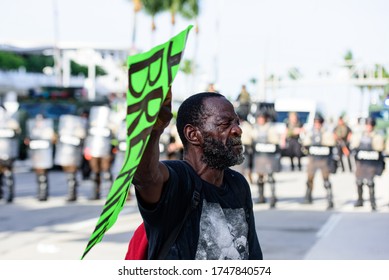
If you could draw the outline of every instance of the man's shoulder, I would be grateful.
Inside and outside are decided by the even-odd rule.
[[[177,175],[179,180],[181,180],[188,177],[192,179],[196,180],[198,176],[197,174],[191,165],[187,163],[183,160],[162,160],[164,161],[160,161],[167,166],[170,171],[170,174],[173,170]]]
[[[225,171],[225,175],[227,180],[232,180],[238,183],[245,184],[243,185],[248,185],[248,183],[246,179],[241,173],[234,170],[230,168],[227,168]]]
[[[183,160],[162,160],[161,162],[166,165],[173,168],[185,168],[184,166],[185,164]]]

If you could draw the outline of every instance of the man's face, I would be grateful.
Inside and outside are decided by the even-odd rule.
[[[224,98],[209,98],[205,100],[205,108],[206,116],[204,116],[204,123],[201,132],[203,136],[203,140],[202,144],[203,152],[202,161],[212,168],[220,170],[242,163],[244,159],[241,138],[242,131],[239,125],[239,119],[235,112],[231,103]]]

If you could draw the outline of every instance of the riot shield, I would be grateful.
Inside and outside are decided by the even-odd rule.
[[[54,163],[61,166],[79,166],[81,162],[82,156],[82,145],[86,135],[86,131],[84,119],[79,116],[69,115],[62,115],[59,120],[58,129],[58,140],[56,144],[56,148],[55,152]]]
[[[32,167],[38,169],[49,169],[53,167],[53,146],[52,142],[54,135],[53,120],[38,117],[33,119],[29,119],[27,122],[27,132],[30,140],[29,145],[29,157],[31,160]]]
[[[89,119],[89,124],[88,135],[85,142],[85,148],[86,152],[90,154],[90,156],[95,157],[102,157],[109,156],[111,152],[111,131],[109,127],[110,117],[110,108],[105,106],[95,106],[91,108]]]
[[[126,142],[127,134],[126,120],[123,120],[120,125],[117,135],[118,144],[118,148],[119,152],[124,153],[126,152],[127,146]]]
[[[12,160],[17,158],[19,151],[18,136],[15,130],[15,125],[12,123],[17,121],[7,117],[5,113],[1,114],[0,112],[0,160]]]

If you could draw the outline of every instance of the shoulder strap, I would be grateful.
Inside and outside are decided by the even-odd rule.
[[[184,162],[183,164],[187,177],[187,182],[188,186],[192,186],[192,182],[191,178],[193,178],[195,182],[193,190],[191,205],[187,207],[184,217],[181,222],[181,223],[176,226],[165,241],[156,257],[157,260],[161,260],[165,259],[168,252],[173,244],[177,238],[182,228],[182,227],[192,210],[196,209],[200,201],[200,196],[202,185],[201,181],[199,177],[188,163]]]

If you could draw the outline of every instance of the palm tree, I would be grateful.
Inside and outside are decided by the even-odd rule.
[[[350,69],[353,65],[354,62],[353,61],[354,59],[353,54],[351,50],[348,50],[345,54],[343,58],[345,62],[346,66],[346,67]]]
[[[199,4],[199,0],[182,0],[180,1],[179,12],[184,18],[189,19],[195,19],[196,24],[195,25],[195,31],[197,35],[199,31],[198,19],[198,17],[200,10]]]
[[[172,31],[171,29],[172,37],[174,34],[174,29],[176,21],[176,15],[183,1],[186,1],[184,0],[166,0],[165,2],[164,0],[165,9],[166,9],[170,11],[171,19],[171,23]]]
[[[189,87],[189,80],[190,76],[192,76],[195,70],[194,60],[186,59],[182,61],[182,66],[181,64],[180,70],[185,76],[186,92],[190,92],[193,91],[193,85],[192,83]],[[192,81],[193,83],[193,78]]]
[[[302,76],[302,75],[300,71],[297,67],[293,67],[288,70],[288,75],[291,80],[297,80],[301,78]]]
[[[195,32],[194,51],[191,66],[192,64],[191,75],[193,76],[192,83],[196,85],[196,77],[197,73],[196,68],[197,54],[199,41],[198,39],[199,29],[198,18],[200,10],[199,4],[199,0],[181,0],[180,2],[179,11],[178,11],[180,15],[184,18],[189,20],[194,19],[195,21]]]
[[[166,9],[166,6],[164,5],[164,1],[160,0],[141,0],[142,3],[145,11],[147,14],[151,15],[152,21],[151,29],[152,33],[152,44],[153,46],[156,27],[155,18],[158,13],[160,13]]]
[[[136,51],[136,39],[137,21],[137,16],[138,12],[142,9],[142,5],[141,0],[132,0],[133,4],[133,16],[134,14],[133,21],[133,28],[132,39],[132,43],[131,47],[132,51]]]

